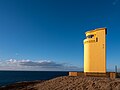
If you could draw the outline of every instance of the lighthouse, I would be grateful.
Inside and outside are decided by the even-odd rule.
[[[106,42],[107,28],[99,28],[85,32],[86,36],[87,37],[83,40],[84,46],[84,71],[82,72],[77,71],[69,72],[69,76],[85,76],[100,77],[105,77],[116,78],[117,76],[117,72],[107,72],[106,69]]]
[[[83,42],[85,43],[84,44],[84,73],[106,73],[106,39],[107,29],[105,28],[97,28],[99,29],[92,30],[85,32],[86,36],[86,40],[85,38]]]

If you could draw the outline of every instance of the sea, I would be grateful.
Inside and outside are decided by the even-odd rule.
[[[0,71],[0,87],[3,86],[4,86],[18,82],[27,81],[42,80],[47,80],[61,76],[67,76],[69,72],[65,71]]]

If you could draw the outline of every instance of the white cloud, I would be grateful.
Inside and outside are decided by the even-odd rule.
[[[0,62],[0,70],[22,70],[37,71],[78,71],[83,70],[81,68],[74,66],[63,63],[57,63],[53,61],[43,60],[36,61],[28,60],[23,60],[9,59],[11,60],[1,61]]]
[[[11,59],[6,62],[11,63],[16,63],[18,61],[14,59]]]

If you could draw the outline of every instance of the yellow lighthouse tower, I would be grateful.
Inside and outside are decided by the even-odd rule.
[[[106,28],[99,28],[94,30],[88,31],[84,34],[86,34],[86,39],[84,41],[84,72],[87,73],[106,73],[106,36],[107,32]]]
[[[115,72],[106,72],[106,39],[107,29],[105,28],[99,28],[97,29],[88,31],[84,34],[86,34],[86,39],[84,39],[84,72],[69,72],[69,76],[85,76],[100,77],[106,77],[115,78],[117,77],[117,73]]]

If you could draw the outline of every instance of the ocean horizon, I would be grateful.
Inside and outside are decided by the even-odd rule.
[[[11,84],[18,82],[28,81],[43,80],[47,80],[61,76],[67,76],[69,72],[70,71],[12,71],[4,70],[0,70],[0,86],[3,86]]]

